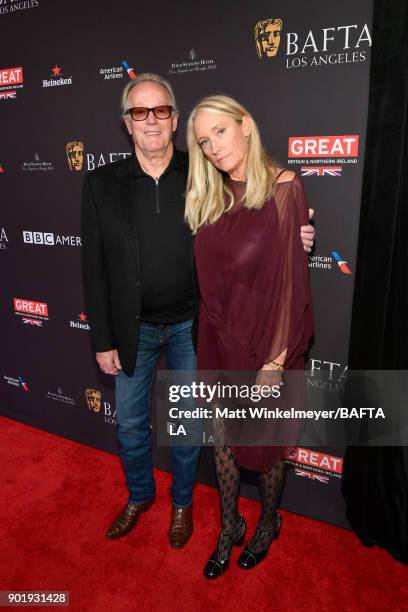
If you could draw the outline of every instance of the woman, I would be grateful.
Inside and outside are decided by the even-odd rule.
[[[205,98],[192,110],[187,127],[187,138],[190,156],[186,203],[186,219],[195,235],[195,256],[201,296],[199,324],[197,366],[199,370],[233,370],[260,371],[262,376],[268,370],[302,369],[312,332],[311,304],[306,255],[299,236],[299,226],[308,224],[308,211],[302,183],[296,174],[279,168],[263,149],[256,124],[245,108],[229,97],[218,95]],[[221,504],[221,532],[217,548],[207,563],[203,574],[208,578],[217,578],[228,568],[232,547],[243,543],[246,527],[244,519],[238,513],[240,466],[258,471],[262,509],[257,529],[238,561],[240,568],[251,569],[264,558],[272,541],[277,537],[281,521],[278,504],[283,485],[285,472],[282,449],[271,447],[235,447],[219,446],[214,449]]]

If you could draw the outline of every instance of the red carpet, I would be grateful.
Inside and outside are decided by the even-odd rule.
[[[209,583],[201,576],[202,568],[216,541],[218,526],[217,491],[199,484],[195,493],[195,530],[189,545],[180,551],[172,550],[167,542],[170,476],[157,471],[158,495],[153,508],[141,518],[135,531],[121,541],[109,542],[104,539],[104,531],[125,500],[124,482],[118,458],[114,456],[0,417],[1,464],[2,490],[0,517],[3,533],[0,560],[0,590],[70,590],[70,609],[87,612],[178,611],[253,611],[258,610],[365,611],[408,610],[408,568],[393,560],[384,550],[362,547],[353,533],[283,511],[282,536],[273,545],[267,560],[251,572],[245,573],[235,565],[239,551],[235,549],[230,571],[215,582]],[[256,523],[258,504],[242,498],[240,508],[252,532]]]

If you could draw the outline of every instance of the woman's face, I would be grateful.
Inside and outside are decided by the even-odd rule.
[[[230,177],[236,180],[245,180],[246,176],[248,145],[248,140],[251,130],[251,121],[248,116],[244,116],[241,123],[239,123],[229,116],[208,111],[200,111],[195,117],[193,125],[196,138],[204,154],[211,163],[219,170],[228,173]]]

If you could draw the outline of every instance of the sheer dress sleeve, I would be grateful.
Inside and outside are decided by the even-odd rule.
[[[307,255],[303,248],[300,236],[300,225],[308,225],[308,209],[306,197],[301,179],[297,174],[293,180],[277,184],[274,198],[278,215],[274,219],[274,225],[278,224],[271,233],[271,245],[266,249],[263,282],[264,304],[253,342],[253,349],[256,354],[256,360],[260,368],[266,361],[275,360],[286,348],[285,369],[290,369],[308,349],[313,332],[312,313],[307,261]]]

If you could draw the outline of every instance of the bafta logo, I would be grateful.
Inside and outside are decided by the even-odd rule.
[[[254,31],[255,43],[258,56],[260,59],[269,58],[276,56],[280,44],[282,25],[282,20],[278,18],[276,19],[269,18],[257,22]]]
[[[87,402],[89,410],[98,413],[100,412],[101,406],[102,395],[100,391],[93,389],[85,389],[85,395]]]
[[[78,141],[75,141],[66,143],[66,151],[68,163],[69,167],[71,171],[80,171],[82,168],[84,156],[84,144]]]

